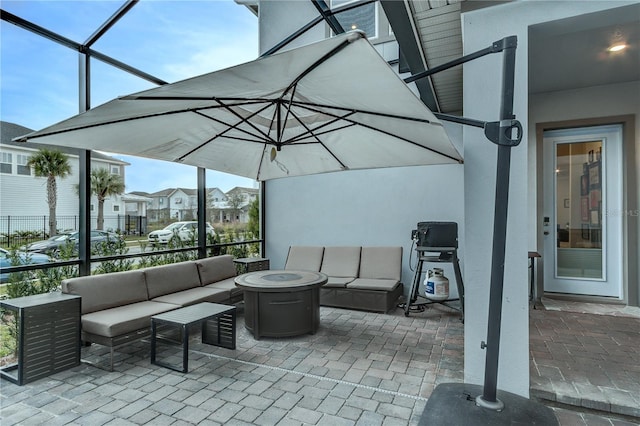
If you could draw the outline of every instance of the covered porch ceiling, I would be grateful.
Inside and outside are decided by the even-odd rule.
[[[541,93],[621,83],[640,80],[640,4],[636,3],[595,13],[534,25],[529,28],[528,52],[529,62],[529,93]],[[380,0],[412,75],[435,67],[463,56],[461,14],[480,8],[496,6],[509,1],[431,0]],[[457,67],[433,75],[424,81],[417,83],[421,98],[432,111],[448,114],[463,115],[463,67]],[[626,51],[612,54],[606,48],[617,42],[625,42],[630,47]]]

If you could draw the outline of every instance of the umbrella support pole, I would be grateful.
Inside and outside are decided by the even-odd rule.
[[[497,389],[497,383],[504,275],[505,254],[508,210],[509,181],[511,148],[519,144],[522,137],[522,130],[513,113],[516,36],[503,39],[504,53],[502,94],[499,126],[491,125],[484,126],[487,138],[498,145],[495,206],[490,289],[488,316],[487,340],[481,343],[481,348],[486,349],[484,386],[461,383],[447,383],[438,385],[429,398],[419,422],[420,425],[446,425],[479,424],[505,425],[516,424],[534,424],[557,425],[558,421],[550,408],[524,397]]]

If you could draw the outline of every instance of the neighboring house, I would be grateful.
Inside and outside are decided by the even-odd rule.
[[[40,147],[51,148],[37,143],[22,143],[12,142],[13,138],[24,135],[34,130],[9,122],[0,122],[0,218],[4,221],[10,222],[9,218],[13,218],[10,233],[19,230],[43,230],[42,218],[48,216],[46,178],[35,177],[32,170],[26,165],[30,156],[37,152]],[[70,175],[63,179],[57,179],[57,205],[56,212],[59,230],[76,230],[78,225],[77,219],[79,202],[76,188],[79,180],[79,163],[77,150],[65,147],[58,147],[58,149],[68,155],[72,171]],[[111,196],[104,202],[105,229],[121,229],[118,217],[125,214],[125,204],[121,196]],[[91,169],[106,168],[113,174],[118,174],[125,180],[125,167],[130,164],[117,159],[92,150]],[[98,199],[94,196],[91,201],[92,229],[96,225]],[[8,232],[4,222],[2,232]],[[40,217],[37,221],[26,218]]]
[[[147,215],[150,222],[156,222],[188,220],[197,220],[197,190],[185,188],[170,188],[152,193],[135,192],[131,193],[151,199],[147,207]],[[258,189],[237,187],[225,193],[218,188],[207,189],[208,219],[213,223],[234,222],[247,223],[249,204],[258,197]]]
[[[247,223],[249,220],[249,208],[252,202],[258,198],[259,191],[258,189],[242,187],[235,187],[226,193],[222,199],[217,200],[211,198],[212,201],[210,205],[212,222],[232,222]]]
[[[538,251],[543,256],[537,267],[536,294],[636,306],[640,305],[638,200],[640,195],[637,171],[640,160],[640,1],[541,2],[533,1],[493,2],[455,1],[440,2],[383,0],[362,14],[367,22],[376,22],[374,28],[338,17],[342,24],[365,29],[377,49],[392,66],[414,74],[461,56],[479,51],[508,36],[517,35],[514,112],[523,127],[523,142],[512,150],[502,332],[508,350],[501,350],[499,388],[525,396],[529,394],[528,284],[527,251]],[[454,144],[464,146],[465,165],[370,170],[273,180],[265,183],[265,234],[278,237],[266,239],[266,254],[274,265],[284,265],[289,245],[400,245],[404,247],[403,281],[407,287],[413,278],[410,232],[419,221],[456,221],[459,225],[459,240],[466,294],[465,325],[465,382],[479,384],[483,380],[485,352],[478,343],[486,339],[495,192],[496,148],[479,129],[443,122]],[[413,90],[434,111],[493,122],[500,119],[503,54],[493,54],[419,82]],[[260,53],[264,53],[319,15],[312,2],[292,2],[236,0],[256,13],[259,21]],[[331,36],[328,26],[322,22],[293,41],[285,50]],[[627,49],[616,52],[607,48],[627,44]],[[403,62],[397,55],[398,43],[402,46]],[[333,0],[332,7],[346,3]]]
[[[152,200],[147,209],[148,217],[151,222],[194,220],[197,216],[197,191],[194,189],[178,188],[169,188],[146,195]]]

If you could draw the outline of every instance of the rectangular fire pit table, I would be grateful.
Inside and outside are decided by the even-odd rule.
[[[188,358],[189,330],[190,326],[200,323],[202,343],[232,349],[236,349],[236,307],[227,305],[205,302],[182,308],[157,315],[151,317],[151,363],[184,373],[188,372]],[[156,359],[157,333],[158,326],[176,327],[180,329],[183,354],[182,368]]]

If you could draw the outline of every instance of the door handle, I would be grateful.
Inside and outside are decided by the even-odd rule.
[[[549,235],[549,231],[544,231],[544,235]]]

